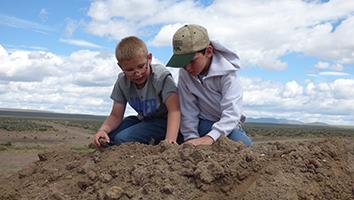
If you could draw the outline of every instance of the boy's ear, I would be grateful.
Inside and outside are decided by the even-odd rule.
[[[209,57],[211,57],[213,54],[213,46],[209,44],[207,48],[206,49],[205,54]]]
[[[152,61],[152,53],[148,53],[147,58],[149,61]]]
[[[117,65],[123,72],[123,69],[120,63],[118,62],[117,61]]]

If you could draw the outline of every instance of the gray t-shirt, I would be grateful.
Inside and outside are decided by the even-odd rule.
[[[171,93],[177,92],[177,88],[175,83],[169,71],[162,65],[155,64],[150,66],[151,72],[149,77],[144,87],[139,90],[134,83],[128,80],[124,73],[120,73],[112,91],[111,97],[113,100],[124,104],[128,102],[131,107],[138,113],[138,117],[145,118],[167,118],[167,109],[165,104],[166,100]]]

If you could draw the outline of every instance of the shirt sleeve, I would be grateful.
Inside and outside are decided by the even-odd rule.
[[[177,88],[175,83],[171,75],[168,75],[165,79],[162,85],[162,89],[161,94],[162,100],[165,104],[167,99],[172,93],[176,93],[177,92]]]
[[[225,76],[221,79],[221,83],[223,83],[222,88],[222,98],[220,104],[222,112],[220,120],[214,123],[211,131],[207,134],[211,137],[216,141],[222,133],[226,136],[230,134],[234,128],[235,129],[239,124],[239,121],[241,116],[242,96],[242,89],[240,84],[239,79],[236,73],[232,73]]]
[[[111,99],[117,102],[122,103],[126,103],[127,101],[127,100],[124,95],[123,91],[121,87],[121,83],[125,80],[122,79],[124,78],[122,74],[119,74],[118,78],[114,86],[110,97],[111,97]]]
[[[189,90],[187,85],[189,81],[188,80],[188,74],[181,69],[180,69],[178,85],[178,94],[180,103],[181,115],[181,123],[180,130],[183,136],[185,141],[191,139],[200,137],[198,132],[199,114],[200,111],[197,105],[197,99]]]

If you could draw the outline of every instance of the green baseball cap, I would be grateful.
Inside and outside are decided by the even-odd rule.
[[[195,53],[206,48],[210,43],[207,30],[203,27],[199,25],[189,24],[191,25],[186,25],[182,27],[177,30],[173,37],[173,55],[167,64],[167,66],[178,68],[182,68],[191,62],[195,55]]]

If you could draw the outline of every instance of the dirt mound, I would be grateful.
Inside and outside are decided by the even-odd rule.
[[[331,139],[308,142],[278,142],[255,145],[251,148],[247,148],[239,143],[230,141],[226,138],[222,138],[212,146],[193,147],[188,145],[168,145],[164,143],[154,146],[132,143],[112,147],[101,152],[80,153],[67,150],[57,150],[37,155],[40,159],[26,168],[0,182],[0,199],[86,199],[176,199],[350,199],[354,198],[354,141],[350,139]]]

